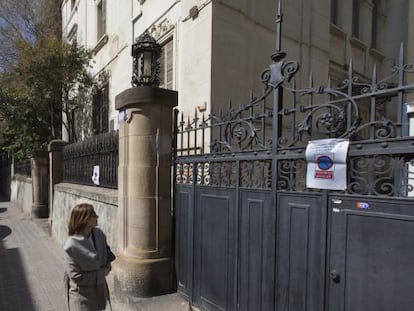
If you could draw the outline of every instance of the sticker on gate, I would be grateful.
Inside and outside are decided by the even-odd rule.
[[[369,203],[365,202],[356,202],[356,208],[359,209],[366,210],[364,209],[369,209]]]

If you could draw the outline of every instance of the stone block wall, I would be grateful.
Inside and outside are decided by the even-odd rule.
[[[82,203],[88,203],[93,205],[98,216],[98,225],[106,234],[108,239],[108,243],[114,251],[117,249],[117,242],[116,226],[117,218],[118,194],[117,190],[83,185],[66,183],[59,183],[54,186],[53,215],[51,216],[52,222],[52,234],[59,244],[63,245],[67,238],[67,224],[69,219],[71,208],[77,204]]]
[[[20,208],[26,216],[31,216],[32,206],[32,178],[20,175],[14,175],[11,179],[11,191],[10,200]]]

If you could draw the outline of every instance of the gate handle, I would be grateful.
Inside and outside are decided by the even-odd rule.
[[[337,271],[337,270],[334,269],[330,271],[330,278],[331,278],[333,282],[338,283],[340,282],[340,275]]]

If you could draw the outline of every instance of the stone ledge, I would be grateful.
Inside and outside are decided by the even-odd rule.
[[[330,28],[330,33],[335,36],[344,39],[346,39],[347,34],[346,33],[343,29],[336,25],[331,23]]]
[[[96,55],[108,41],[108,35],[106,34],[104,34],[99,40],[95,46],[92,51],[93,55]]]
[[[60,183],[55,185],[53,190],[67,193],[96,201],[105,203],[111,205],[118,206],[118,190],[106,188],[90,186],[77,184],[65,183]]]
[[[385,55],[382,52],[375,48],[371,48],[369,51],[370,55],[377,59],[377,60],[382,61],[385,59]]]
[[[155,104],[160,104],[164,106],[169,106],[173,107],[177,106],[178,94],[176,91],[161,88],[153,86],[141,86],[137,87],[132,87],[123,91],[115,97],[115,109],[120,110],[129,108],[144,104],[148,104],[152,106]]]
[[[363,51],[366,51],[368,47],[365,43],[358,38],[356,37],[351,37],[350,40],[349,40],[352,46],[353,47],[357,48]]]

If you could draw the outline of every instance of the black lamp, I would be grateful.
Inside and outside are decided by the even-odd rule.
[[[133,86],[159,86],[160,82],[159,77],[160,69],[160,65],[158,61],[161,53],[161,47],[151,35],[147,31],[137,38],[132,46],[133,66],[133,73],[131,82]]]

